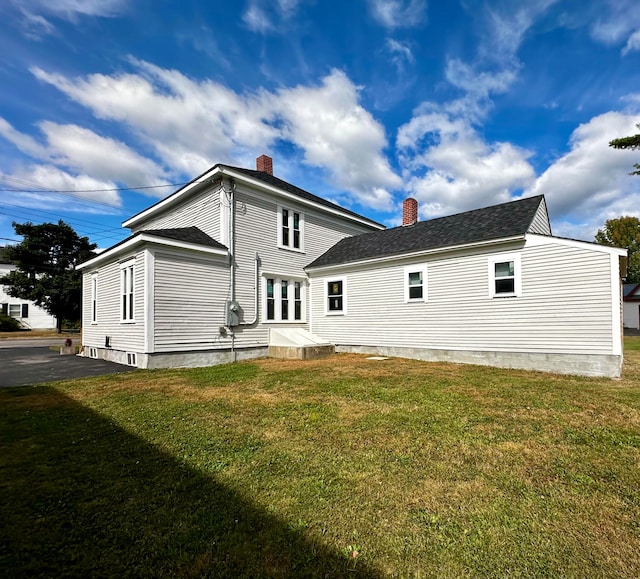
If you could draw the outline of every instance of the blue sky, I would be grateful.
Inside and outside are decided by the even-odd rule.
[[[65,220],[104,249],[128,235],[120,223],[218,162],[254,168],[257,155],[272,155],[275,175],[390,226],[399,223],[402,200],[409,195],[419,199],[421,220],[544,192],[556,235],[590,240],[608,217],[640,214],[640,177],[628,176],[640,153],[609,149],[609,139],[637,133],[640,120],[640,11],[635,0],[449,0],[240,0],[236,2],[181,0],[4,0],[0,9],[0,207],[0,245],[16,239],[10,222]]]

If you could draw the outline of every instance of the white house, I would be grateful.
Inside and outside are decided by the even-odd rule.
[[[640,284],[623,284],[623,323],[625,328],[634,329],[640,329]]]
[[[415,200],[405,201],[405,225],[390,229],[274,177],[270,158],[261,156],[256,171],[218,164],[173,194],[123,223],[133,235],[80,266],[84,273],[83,340],[84,354],[144,368],[203,365],[267,355],[269,347],[294,345],[419,358],[436,359],[591,375],[618,376],[622,365],[622,327],[619,259],[626,251],[552,236],[544,198],[540,196],[419,223]]]
[[[12,297],[6,293],[6,288],[0,284],[0,313],[10,316],[19,320],[23,328],[28,329],[51,329],[56,328],[56,318],[50,315],[44,310],[33,303],[33,302]],[[1,247],[0,249],[0,278],[6,275],[15,268],[6,257]]]

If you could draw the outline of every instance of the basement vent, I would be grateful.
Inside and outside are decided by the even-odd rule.
[[[95,359],[99,358],[98,357],[98,353],[97,348],[92,347],[90,348],[89,349],[89,357]]]
[[[127,353],[127,365],[132,366],[137,366],[137,358],[136,353]]]

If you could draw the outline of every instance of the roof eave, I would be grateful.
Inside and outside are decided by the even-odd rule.
[[[333,271],[337,269],[342,269],[369,265],[382,264],[395,261],[423,257],[449,252],[465,250],[479,247],[488,246],[487,247],[512,243],[525,240],[525,234],[513,236],[485,241],[446,246],[406,253],[402,253],[374,258],[353,261],[321,266],[307,266],[303,269],[308,272],[319,273],[326,271]]]
[[[226,257],[229,255],[228,250],[220,248],[210,247],[194,243],[180,241],[151,235],[146,233],[136,235],[123,243],[105,251],[94,258],[77,266],[76,269],[79,270],[95,267],[106,261],[110,261],[122,254],[128,253],[132,250],[147,243],[155,245],[179,249],[183,249],[220,257]]]

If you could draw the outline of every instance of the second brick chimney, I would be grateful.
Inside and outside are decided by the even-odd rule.
[[[256,170],[264,172],[273,175],[273,163],[272,158],[264,154],[256,159]]]
[[[403,218],[402,225],[405,226],[412,225],[418,221],[418,203],[416,199],[412,198],[408,198],[403,201]]]

